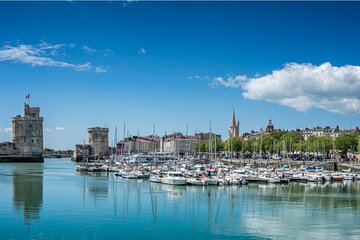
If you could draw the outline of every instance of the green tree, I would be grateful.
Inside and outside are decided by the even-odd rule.
[[[202,140],[201,140],[197,142],[196,147],[196,151],[199,152],[207,152],[208,150],[208,141]]]
[[[214,140],[213,147],[214,151],[219,152],[224,151],[224,142],[222,142],[220,138],[216,137],[216,139]],[[216,151],[215,148],[215,142],[216,140]]]
[[[333,143],[334,141],[332,137],[328,136],[320,136],[322,137],[318,137],[318,141],[320,146],[320,150],[323,151],[327,152],[331,151],[333,147]]]
[[[244,150],[242,151],[247,152],[248,152],[252,153],[256,151],[255,149],[254,151],[254,147],[256,140],[253,138],[252,138],[248,139],[248,140],[244,142]]]
[[[335,143],[336,148],[342,152],[344,154],[346,154],[351,148],[355,148],[357,144],[356,137],[354,134],[350,135],[346,134],[341,134],[336,138]]]

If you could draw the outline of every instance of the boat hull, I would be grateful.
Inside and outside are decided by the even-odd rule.
[[[161,183],[171,185],[186,185],[186,179],[177,179],[167,178],[163,178],[161,181]]]

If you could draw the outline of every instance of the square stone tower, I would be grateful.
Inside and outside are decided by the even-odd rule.
[[[88,132],[89,144],[91,148],[92,152],[92,154],[102,157],[108,156],[110,154],[109,149],[108,134],[109,130],[108,128],[100,127],[94,127],[92,128],[88,128]]]
[[[25,104],[24,111],[24,116],[19,115],[12,118],[13,137],[13,141],[15,145],[19,152],[20,156],[38,157],[42,158],[43,150],[43,117],[40,117],[40,107],[30,107],[29,104]]]

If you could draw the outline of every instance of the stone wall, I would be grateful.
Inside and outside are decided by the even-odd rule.
[[[15,144],[11,142],[2,142],[4,143],[0,143],[0,155],[13,155],[18,154],[18,150],[16,148]]]

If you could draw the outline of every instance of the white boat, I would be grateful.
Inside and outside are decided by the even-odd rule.
[[[343,175],[344,179],[344,180],[351,181],[355,180],[355,176],[351,174],[345,174]]]
[[[317,176],[312,174],[308,174],[307,177],[307,181],[310,182],[318,182],[322,180]]]
[[[89,167],[86,165],[78,165],[75,167],[76,171],[88,171]]]
[[[162,177],[161,176],[156,174],[157,175],[153,174],[155,175],[150,175],[150,181],[156,183],[161,183]]]
[[[132,172],[125,172],[120,175],[124,178],[131,179],[137,179],[138,177],[139,176]]]
[[[167,172],[166,176],[164,176],[161,180],[161,181],[163,184],[178,185],[186,185],[187,179],[184,177],[183,176],[181,172],[176,172],[171,171]]]
[[[204,180],[205,184],[206,185],[219,185],[219,180],[215,178],[207,178]]]
[[[273,184],[277,183],[281,183],[281,178],[277,176],[272,176],[274,177],[270,177],[268,181],[268,183],[275,183]]]
[[[339,174],[332,174],[331,176],[334,181],[343,181],[344,180],[344,176]]]
[[[203,186],[205,185],[203,180],[202,180],[195,178],[188,178],[186,182],[188,183],[186,184],[192,185]]]

